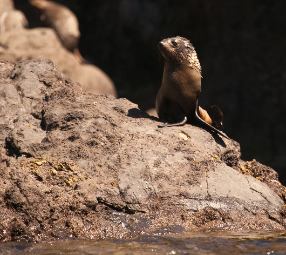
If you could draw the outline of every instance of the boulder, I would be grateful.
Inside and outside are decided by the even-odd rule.
[[[18,10],[15,10],[14,3],[12,0],[1,0],[0,5],[0,32],[1,36],[5,33],[12,31],[16,31],[21,30],[28,26],[28,22],[23,12]]]
[[[0,42],[0,59],[9,61],[15,63],[21,60],[30,60],[30,59],[43,57],[51,59],[58,69],[71,79],[74,81],[78,82],[89,92],[97,94],[110,94],[117,97],[116,89],[110,78],[99,68],[90,64],[80,64],[75,55],[67,50],[63,47],[54,30],[50,28],[37,28],[33,29],[24,29],[17,31],[12,31],[1,35]]]
[[[189,125],[178,127],[158,128],[159,120],[140,110],[136,105],[125,99],[116,99],[110,95],[96,95],[86,92],[79,84],[72,81],[59,71],[51,61],[43,58],[15,63],[0,62],[0,208],[2,217],[0,219],[0,241],[17,240],[44,241],[62,238],[74,237],[94,239],[105,238],[126,238],[142,234],[161,234],[208,230],[285,230],[285,188],[279,183],[277,174],[274,170],[255,161],[245,162],[240,159],[240,147],[238,143],[197,126]]]
[[[0,5],[0,15],[1,15],[5,12],[9,12],[15,9],[13,0],[1,0]]]

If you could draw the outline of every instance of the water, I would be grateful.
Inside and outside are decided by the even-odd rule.
[[[15,254],[19,255],[34,254],[46,255],[51,254],[66,254],[70,255],[81,254],[119,254],[171,254],[193,254],[197,255],[214,254],[266,254],[264,255],[286,254],[286,233],[280,232],[268,232],[237,232],[229,233],[216,232],[200,234],[167,235],[163,236],[141,236],[134,239],[124,240],[65,240],[54,242],[41,244],[21,243],[15,242],[5,243],[0,245],[0,254]]]

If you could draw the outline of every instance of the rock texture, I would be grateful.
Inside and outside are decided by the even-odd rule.
[[[39,241],[70,237],[91,238],[105,238],[109,237],[124,238],[146,233],[150,234],[215,229],[231,230],[236,229],[285,229],[285,189],[278,181],[278,177],[275,171],[254,161],[244,163],[240,158],[240,148],[238,142],[220,137],[197,126],[190,125],[162,129],[158,128],[158,119],[138,109],[136,105],[125,99],[116,99],[110,95],[96,95],[85,92],[79,84],[73,82],[60,72],[49,59],[34,59],[13,64],[8,62],[0,62],[0,206],[1,216],[0,220],[0,241],[21,240]]]
[[[75,55],[64,48],[58,38],[53,29],[49,28],[38,28],[34,29],[25,29],[18,31],[13,31],[1,35],[0,42],[0,59],[9,61],[15,63],[21,60],[27,60],[35,58],[43,57],[51,59],[59,69],[67,76],[74,81],[78,82],[89,92],[97,94],[110,94],[117,97],[116,89],[110,78],[99,68],[90,64],[80,64]]]

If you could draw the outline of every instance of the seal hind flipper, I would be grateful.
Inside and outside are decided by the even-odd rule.
[[[199,97],[197,97],[196,102],[195,117],[197,121],[205,126],[211,130],[212,130],[217,133],[228,139],[230,139],[229,137],[211,125],[206,122],[200,117],[198,113],[199,111]]]
[[[220,129],[223,129],[223,122],[222,124],[223,118],[223,114],[219,107],[215,105],[211,106],[207,105],[206,108],[206,110],[213,122],[213,126]]]
[[[158,127],[162,128],[163,127],[169,127],[176,126],[180,126],[184,125],[187,121],[187,117],[185,115],[182,121],[181,119],[181,121],[172,123],[166,122],[163,124],[158,125]]]

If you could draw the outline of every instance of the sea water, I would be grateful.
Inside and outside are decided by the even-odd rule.
[[[239,232],[219,232],[179,234],[148,236],[140,236],[135,238],[124,240],[120,239],[114,240],[70,240],[62,240],[46,243],[33,243],[11,242],[0,244],[0,254],[37,254],[41,255],[54,254],[67,254],[71,255],[80,254],[145,254],[194,254],[198,255],[213,254],[266,254],[264,255],[286,254],[286,232],[271,232],[267,231],[259,232],[256,231],[246,232],[237,231]]]

